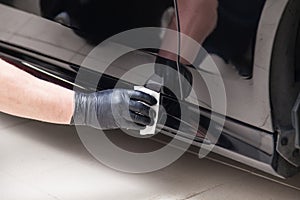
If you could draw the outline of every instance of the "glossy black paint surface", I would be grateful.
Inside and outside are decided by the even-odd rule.
[[[2,42],[0,42],[0,54],[2,58],[20,68],[39,78],[62,86],[71,89],[75,88],[73,84],[80,66],[75,65],[64,61],[57,60],[53,58],[34,52]],[[166,109],[167,113],[160,113],[160,115],[167,114],[168,116],[166,123],[164,124],[159,123],[159,126],[164,127],[162,133],[164,134],[159,134],[154,138],[163,140],[162,139],[166,138],[162,135],[166,135],[169,137],[174,137],[177,133],[181,138],[192,139],[199,144],[203,143],[207,127],[210,122],[209,117],[211,113],[207,110],[205,110],[206,115],[205,116],[195,112],[195,105],[183,102],[181,104],[187,107],[182,109],[189,109],[192,115],[201,115],[201,124],[192,127],[188,125],[184,126],[182,130],[178,130],[178,126],[181,122],[176,112],[178,104],[177,100],[169,96],[162,94],[160,102]],[[265,152],[263,146],[261,149],[248,143],[246,139],[243,141],[224,131],[223,132],[217,143],[217,146],[259,161],[268,164],[272,164],[273,155],[272,152]],[[118,78],[103,74],[101,80],[97,88],[94,88],[87,79],[82,85],[86,89],[81,89],[84,92],[114,88],[115,85],[119,80],[118,87],[132,89],[133,85],[124,81],[120,81]],[[82,67],[81,70],[85,70],[91,77],[98,77],[99,73]],[[196,136],[187,134],[190,132],[195,132],[195,129],[198,133]],[[36,68],[31,68],[23,63],[28,63]],[[61,64],[59,65],[53,65],[54,61]],[[188,122],[189,125],[194,123]],[[47,63],[45,60],[51,61]]]

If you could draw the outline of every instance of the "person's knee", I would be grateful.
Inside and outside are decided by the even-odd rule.
[[[195,0],[193,1],[198,1],[199,14],[201,12],[206,14],[208,19],[209,19],[211,23],[210,24],[210,29],[213,30],[216,26],[218,18],[218,7],[219,3],[218,0]]]
[[[207,34],[209,34],[215,29],[217,25],[218,15],[218,8],[219,4],[218,0],[191,0],[187,2],[185,2],[190,4],[189,6],[190,10],[193,10],[195,18],[201,18],[202,20],[203,26],[205,27]]]
[[[217,10],[218,6],[219,5],[218,0],[191,0],[187,2],[184,3],[187,3],[200,10],[215,11]]]

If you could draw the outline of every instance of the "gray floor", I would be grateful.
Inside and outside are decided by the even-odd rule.
[[[223,199],[234,200],[247,199],[264,200],[268,199],[277,200],[294,200],[299,199],[300,191],[284,185],[252,175],[247,173],[206,159],[200,160],[195,156],[187,154],[167,168],[153,173],[137,175],[121,173],[111,169],[94,160],[85,150],[72,127],[58,126],[31,121],[0,114],[0,200],[7,200],[28,200],[42,199],[46,200],[117,199],[144,199],[159,200],[192,199],[215,200]],[[285,182],[297,186],[300,182],[299,176]],[[127,143],[126,139],[120,136],[119,143]]]

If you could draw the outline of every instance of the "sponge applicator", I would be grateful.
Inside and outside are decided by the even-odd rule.
[[[154,135],[155,133],[156,127],[158,120],[159,105],[160,99],[160,93],[153,91],[142,86],[136,86],[135,85],[134,90],[143,92],[148,94],[152,96],[157,100],[157,104],[156,104],[150,107],[156,112],[156,116],[154,120],[154,124],[152,126],[148,126],[144,129],[140,131],[140,135],[144,136],[149,135]]]

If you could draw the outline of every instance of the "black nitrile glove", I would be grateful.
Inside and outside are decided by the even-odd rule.
[[[120,89],[115,89],[113,90],[107,90],[90,94],[75,93],[75,108],[73,116],[73,123],[77,125],[83,125],[90,126],[95,128],[103,130],[125,128],[123,129],[139,130],[143,129],[148,125],[152,125],[156,114],[154,110],[149,107],[156,104],[157,102],[155,98],[145,93],[139,91]]]
[[[183,98],[184,98],[188,97],[191,91],[192,87],[193,78],[192,73],[188,70],[187,66],[184,65],[180,63],[179,68],[179,69],[181,76],[181,80],[179,80],[177,66],[177,62],[172,60],[166,59],[158,56],[155,63],[155,67],[154,69],[155,73],[147,82],[145,86],[149,88],[157,91],[157,86],[154,86],[155,82],[162,82],[157,80],[158,79],[162,78],[161,79],[163,83],[161,83],[163,87],[162,86],[163,92],[166,94],[173,95],[175,94],[179,99],[181,94],[180,89],[180,85],[179,81],[181,81],[182,91]],[[157,76],[160,77],[160,78],[157,78]]]

